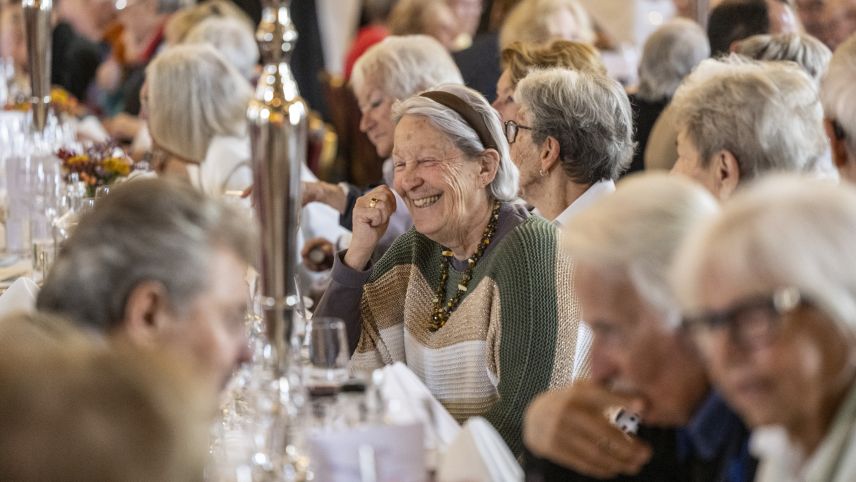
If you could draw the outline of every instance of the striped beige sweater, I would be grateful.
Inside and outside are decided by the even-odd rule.
[[[521,206],[505,205],[501,208],[498,230],[493,242],[475,268],[468,292],[444,326],[434,333],[428,330],[435,288],[440,278],[441,246],[412,229],[401,236],[368,273],[355,272],[339,262],[334,268],[333,283],[316,311],[320,315],[333,315],[343,317],[353,331],[359,330],[359,340],[351,362],[356,370],[374,369],[397,361],[406,363],[459,422],[480,414],[491,422],[516,454],[522,452],[521,427],[524,410],[535,395],[550,388],[564,385],[571,381],[580,317],[579,305],[574,295],[572,262],[557,251],[557,232],[554,226],[539,218],[529,216]],[[446,293],[452,293],[462,273],[450,268]],[[587,360],[585,356],[584,367],[576,367],[578,373],[587,373]]]

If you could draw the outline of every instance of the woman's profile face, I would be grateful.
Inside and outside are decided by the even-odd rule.
[[[393,151],[394,181],[395,188],[404,200],[412,217],[416,230],[434,241],[447,246],[456,242],[468,228],[472,210],[486,195],[486,187],[496,174],[485,176],[478,160],[470,159],[443,133],[432,125],[426,117],[405,114],[395,128],[395,146]]]
[[[376,149],[378,155],[383,158],[389,157],[392,151],[393,144],[394,126],[392,119],[392,105],[395,99],[385,93],[375,82],[368,81],[358,89],[355,89],[355,93],[361,113],[360,130],[366,134]]]
[[[707,270],[706,281],[703,285],[702,308],[713,312],[730,313],[728,322],[712,331],[701,345],[711,377],[730,404],[750,426],[781,425],[793,429],[829,410],[830,399],[835,400],[845,380],[848,384],[852,375],[849,360],[853,347],[852,336],[844,336],[829,317],[813,306],[801,305],[783,314],[748,301],[772,296],[775,289],[742,287],[739,279],[714,270]]]
[[[505,69],[502,73],[497,82],[496,91],[496,98],[492,105],[499,114],[500,118],[503,122],[514,119],[519,109],[519,105],[514,101],[514,87],[511,82],[511,73],[510,69]]]

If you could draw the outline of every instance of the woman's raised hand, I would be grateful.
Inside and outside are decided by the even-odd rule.
[[[352,220],[353,228],[353,234],[350,246],[344,258],[344,263],[354,269],[363,270],[368,263],[377,244],[388,228],[390,218],[396,209],[396,199],[391,189],[384,184],[375,188],[358,198],[354,207]]]

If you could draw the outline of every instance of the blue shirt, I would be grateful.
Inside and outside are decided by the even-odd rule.
[[[716,392],[712,392],[696,411],[687,425],[678,431],[677,455],[680,461],[686,463],[692,460],[714,466],[714,472],[718,473],[713,481],[722,482],[752,482],[757,462],[749,454],[748,447],[749,433],[742,421]]]

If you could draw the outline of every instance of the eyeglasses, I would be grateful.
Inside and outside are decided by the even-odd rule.
[[[729,341],[744,349],[755,350],[769,345],[778,333],[784,316],[802,306],[811,305],[796,288],[788,287],[775,290],[771,295],[754,297],[741,301],[726,309],[719,311],[710,311],[696,316],[684,318],[683,325],[695,338],[703,352],[709,351],[713,346],[715,341],[726,334]]]
[[[508,142],[510,144],[514,143],[516,139],[519,129],[533,130],[531,127],[517,124],[514,120],[509,120],[504,123],[504,132]]]

